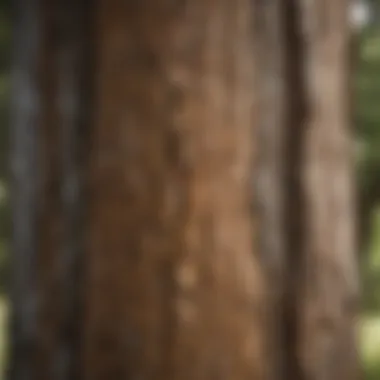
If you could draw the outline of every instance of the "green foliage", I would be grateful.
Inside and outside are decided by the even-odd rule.
[[[360,37],[360,46],[358,68],[355,84],[355,124],[358,143],[360,147],[358,154],[358,181],[359,191],[364,194],[373,192],[373,187],[380,183],[380,45],[380,29],[378,25],[365,30]],[[361,338],[361,352],[366,376],[366,380],[380,379],[380,249],[380,208],[372,209],[373,221],[368,254],[364,255],[364,260],[361,264],[362,284],[363,288],[362,297],[364,312],[362,319]],[[380,204],[380,192],[377,196],[378,198],[377,204]]]
[[[355,118],[355,125],[357,133],[357,137],[361,148],[358,162],[359,186],[369,186],[374,180],[376,176],[380,178],[380,109],[379,105],[380,95],[380,30],[373,29],[363,34],[361,38],[359,55],[358,70],[356,78],[356,86],[355,103],[356,107]]]
[[[380,232],[380,210],[373,210],[373,225],[371,237],[370,251],[368,255],[365,256],[365,259],[361,266],[362,276],[363,293],[362,298],[364,310],[367,315],[370,314],[378,313],[380,309]]]
[[[366,380],[378,380],[380,377],[380,363],[378,359],[380,354],[380,317],[372,317],[370,318],[363,318],[361,324],[361,350],[365,373],[366,373]]]

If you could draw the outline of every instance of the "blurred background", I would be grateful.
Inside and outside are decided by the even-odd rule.
[[[3,371],[6,360],[7,326],[6,322],[7,312],[6,294],[5,287],[7,280],[7,270],[8,246],[7,246],[9,234],[9,205],[7,189],[7,153],[9,120],[8,116],[9,94],[9,77],[11,33],[10,6],[11,0],[0,0],[0,379],[3,378]]]
[[[352,2],[350,17],[353,34],[354,92],[353,113],[357,147],[357,173],[360,237],[360,258],[362,281],[362,314],[360,320],[360,353],[365,368],[367,380],[380,380],[380,0],[362,0]],[[11,22],[10,17],[10,0],[0,0],[0,380],[7,357],[7,299],[6,288],[8,268],[9,204],[7,181],[8,111]]]
[[[360,256],[362,287],[362,300],[363,306],[360,324],[361,342],[360,351],[368,380],[380,379],[380,235],[380,0],[375,0],[353,2],[351,14],[354,31],[353,52],[354,62],[354,125],[356,133],[357,147],[357,180],[359,204],[359,224],[361,232],[360,241]]]

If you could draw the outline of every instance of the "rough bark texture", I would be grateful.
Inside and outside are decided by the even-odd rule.
[[[14,268],[12,290],[13,321],[11,361],[9,379],[77,379],[81,320],[81,264],[82,260],[80,236],[83,186],[80,180],[85,162],[86,148],[82,140],[86,138],[90,97],[91,47],[90,40],[91,10],[87,1],[55,1],[26,2],[18,1],[15,5],[15,39],[13,111],[12,139],[13,209],[13,244]]]
[[[257,147],[258,151],[255,168],[251,178],[255,186],[252,196],[255,201],[255,210],[258,220],[258,248],[268,282],[268,297],[266,301],[268,326],[268,351],[267,355],[270,362],[269,379],[281,379],[284,375],[285,358],[284,343],[284,328],[281,318],[283,311],[283,303],[286,292],[285,284],[286,278],[286,239],[284,227],[285,207],[285,181],[286,133],[284,121],[286,116],[286,71],[285,62],[287,45],[284,33],[285,20],[284,15],[283,0],[276,0],[269,3],[257,2],[255,10],[255,48],[257,79],[255,90],[258,97],[258,103],[259,121],[254,138],[258,142]]]
[[[259,220],[260,254],[266,264],[270,295],[267,301],[274,325],[267,324],[272,332],[272,346],[269,357],[274,360],[270,379],[358,379],[355,327],[357,314],[358,286],[356,256],[353,167],[351,143],[349,71],[349,32],[346,17],[346,2],[288,0],[280,2],[257,3],[259,29],[255,32],[259,42],[258,56],[260,60],[258,89],[261,101],[259,112],[260,122],[258,171],[254,175],[259,186],[254,196],[259,203],[258,216]]]
[[[15,33],[14,100],[12,135],[13,213],[13,314],[11,380],[119,380],[132,379],[163,380],[357,380],[355,327],[358,286],[355,257],[354,204],[347,86],[348,34],[344,0],[276,0],[256,3],[249,0],[137,1],[107,0],[57,0],[38,3],[17,0],[18,20]]]
[[[39,114],[41,102],[37,76],[39,64],[40,44],[40,32],[39,17],[37,1],[27,1],[19,0],[14,2],[14,19],[15,31],[13,37],[12,99],[11,116],[11,151],[12,209],[12,268],[11,277],[12,281],[10,295],[12,307],[11,319],[11,361],[9,369],[9,379],[14,380],[20,380],[29,379],[35,363],[35,352],[38,335],[36,323],[38,302],[37,279],[37,257],[36,244],[37,229],[39,172],[38,167],[38,136]]]
[[[346,1],[341,0],[333,2],[326,1],[302,1],[301,13],[305,43],[305,67],[308,108],[303,154],[302,184],[305,193],[306,229],[302,278],[300,283],[299,302],[299,339],[298,346],[303,375],[306,379],[356,379],[358,375],[355,354],[354,332],[357,313],[358,282],[356,265],[354,213],[353,172],[353,153],[349,122],[348,64],[348,31]]]
[[[89,260],[85,363],[85,378],[90,380],[138,378],[161,379],[264,379],[265,359],[262,354],[263,336],[263,287],[258,259],[253,253],[255,223],[250,212],[251,194],[250,178],[254,156],[252,133],[253,73],[251,16],[250,1],[198,1],[173,3],[164,1],[123,2],[118,0],[102,0],[100,4],[99,16],[96,132],[92,151],[88,243]]]

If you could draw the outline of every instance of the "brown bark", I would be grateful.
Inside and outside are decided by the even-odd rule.
[[[259,67],[260,121],[258,173],[254,174],[259,186],[255,196],[259,203],[261,256],[266,264],[270,294],[269,303],[270,316],[274,323],[268,325],[272,333],[270,357],[274,362],[271,379],[357,379],[359,375],[357,358],[356,327],[358,293],[355,230],[352,139],[351,134],[349,72],[349,33],[344,2],[287,0],[259,6],[260,12],[258,17],[260,28],[256,35],[262,48],[256,51],[261,63]]]
[[[27,31],[21,28],[15,39],[19,48],[31,38],[30,50],[17,49],[16,68],[27,74],[22,83],[16,81],[14,120],[14,266],[12,380],[50,379],[249,380],[309,380],[356,379],[355,326],[357,292],[352,175],[347,82],[348,35],[344,1],[275,0],[271,2],[195,0],[191,2],[99,0],[96,5],[86,1],[58,0],[41,3],[38,16],[25,12]],[[19,96],[24,91],[37,97],[38,104],[24,104]],[[96,104],[88,112],[93,91]],[[34,34],[36,19],[42,34]],[[94,40],[97,54],[91,55]],[[32,131],[33,140],[24,139]]]
[[[263,354],[263,286],[258,259],[254,253],[255,221],[250,213],[251,193],[250,179],[254,157],[252,101],[253,97],[251,39],[250,1],[197,1],[175,4],[163,1],[129,2],[102,0],[100,4],[98,26],[97,110],[94,143],[92,149],[88,230],[87,314],[85,328],[85,378],[93,380],[135,378],[164,379],[264,379],[265,361]]]
[[[267,356],[270,362],[268,379],[282,379],[285,375],[285,365],[286,355],[284,337],[284,326],[281,322],[283,310],[283,303],[286,292],[286,238],[284,226],[285,211],[285,183],[286,133],[284,121],[286,117],[286,69],[285,64],[287,45],[287,37],[284,33],[285,22],[283,0],[276,0],[269,3],[257,2],[255,10],[255,47],[256,67],[257,71],[255,89],[258,98],[259,122],[254,138],[258,142],[256,163],[252,178],[255,187],[252,195],[254,200],[254,210],[259,220],[258,226],[258,248],[268,282],[268,288],[266,304],[268,337]]]
[[[40,336],[37,345],[37,356],[35,373],[31,372],[29,376],[33,379],[37,377],[46,380],[50,379],[52,375],[52,364],[54,360],[53,353],[57,343],[56,336],[58,321],[58,311],[59,305],[57,277],[57,255],[60,243],[60,228],[62,228],[60,196],[61,174],[59,157],[60,151],[59,130],[56,126],[59,122],[56,105],[57,83],[57,71],[54,64],[56,36],[56,15],[54,3],[46,2],[39,7],[42,33],[41,40],[41,59],[39,71],[41,101],[38,149],[40,153],[40,163],[39,168],[41,172],[40,182],[38,240],[37,244],[38,254],[37,258],[38,266],[38,290],[40,297],[37,325]]]
[[[358,279],[355,250],[356,246],[354,221],[353,162],[352,140],[350,134],[348,78],[348,42],[349,32],[346,16],[346,1],[301,1],[301,13],[305,43],[305,71],[307,90],[308,113],[305,125],[305,137],[303,148],[302,184],[305,193],[306,229],[302,275],[300,279],[299,304],[300,321],[298,346],[303,376],[308,379],[357,379],[358,375],[355,351],[354,333],[357,314]]]

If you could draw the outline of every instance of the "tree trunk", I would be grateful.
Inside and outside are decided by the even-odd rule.
[[[260,124],[258,170],[257,174],[258,190],[255,195],[259,208],[260,253],[264,260],[269,287],[271,316],[274,323],[270,325],[272,371],[270,376],[274,379],[357,379],[359,375],[356,344],[356,321],[358,310],[358,280],[356,257],[353,162],[349,77],[349,35],[346,2],[288,0],[259,5],[257,38],[261,47],[258,51],[259,64]]]
[[[40,30],[38,9],[36,1],[25,2],[20,0],[14,2],[15,13],[14,22],[15,28],[13,36],[13,65],[12,70],[13,88],[11,109],[12,119],[12,127],[10,131],[11,153],[12,219],[12,259],[11,274],[12,284],[10,294],[12,309],[11,332],[11,354],[12,360],[9,367],[10,379],[26,379],[33,370],[38,332],[36,326],[38,300],[37,281],[36,245],[38,210],[38,189],[39,175],[37,134],[39,119],[40,103],[38,82],[36,75],[39,64],[40,42]]]
[[[345,0],[275,0],[271,2],[195,0],[191,2],[99,0],[96,4],[85,0],[53,0],[34,4],[18,0],[15,45],[13,131],[13,319],[10,380],[135,379],[164,380],[324,380],[357,378],[354,329],[358,284],[355,259],[354,206],[347,84],[348,66],[348,35]]]
[[[31,134],[37,138],[33,146],[43,165],[34,164],[42,173],[34,182],[40,191],[36,194],[25,188],[38,210],[27,208],[36,221],[23,221],[37,228],[28,241],[15,229],[14,241],[21,239],[31,252],[20,248],[20,257],[30,257],[39,265],[18,288],[22,296],[32,291],[40,298],[32,317],[14,309],[14,317],[21,316],[25,322],[14,329],[26,340],[12,357],[12,379],[110,379],[143,377],[172,379],[195,378],[246,379],[263,378],[266,364],[263,349],[265,329],[262,273],[254,249],[255,222],[250,208],[252,190],[250,180],[254,162],[253,66],[250,1],[242,0],[233,3],[200,1],[178,5],[165,2],[127,2],[105,0],[98,3],[96,26],[96,49],[95,100],[84,220],[80,216],[83,200],[79,178],[82,159],[77,153],[82,131],[82,108],[86,106],[87,93],[83,99],[81,66],[90,64],[84,52],[87,20],[82,10],[85,3],[45,3],[34,8],[41,35],[35,37],[37,66],[43,69],[41,78],[31,73],[39,103],[33,110],[40,118]],[[85,273],[81,272],[81,238],[85,241]],[[31,338],[22,330],[24,325],[34,326]],[[31,342],[36,351],[35,361],[27,346]],[[20,368],[25,359],[31,364]],[[25,44],[25,33],[18,44]],[[31,65],[27,57],[22,64]],[[17,151],[26,161],[30,158]],[[21,267],[18,258],[14,268]],[[26,303],[15,300],[14,305]]]
[[[82,180],[86,154],[84,139],[88,140],[88,113],[91,100],[91,68],[92,60],[91,29],[93,24],[91,6],[88,1],[43,1],[39,2],[18,0],[14,3],[15,21],[13,71],[13,97],[11,146],[13,222],[13,265],[11,296],[12,316],[11,360],[9,370],[9,379],[77,379],[80,353],[81,308],[83,303],[81,293],[83,249],[81,245],[83,190]]]
[[[351,138],[348,77],[349,71],[349,27],[347,21],[347,4],[344,0],[332,2],[326,1],[301,1],[302,30],[306,40],[304,55],[307,108],[303,146],[303,161],[301,173],[303,190],[305,195],[305,227],[304,254],[298,294],[299,326],[298,351],[304,376],[308,379],[356,379],[358,375],[355,350],[355,327],[358,303],[358,278],[356,262],[356,248],[354,219],[353,146]]]
[[[195,1],[185,4],[172,4],[163,1],[146,3],[103,0],[100,4],[98,27],[97,111],[91,161],[88,240],[89,262],[87,288],[88,293],[85,332],[85,379],[145,378],[156,379],[264,379],[265,360],[262,353],[264,325],[262,276],[254,248],[255,221],[250,211],[251,195],[250,177],[254,161],[252,130],[253,71],[250,1],[221,2]]]

